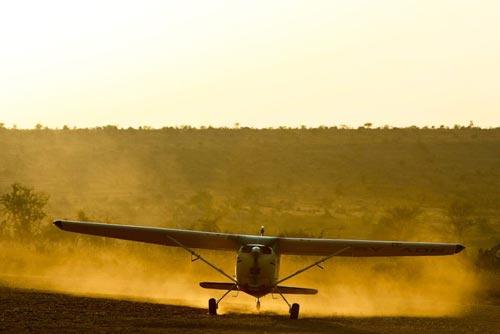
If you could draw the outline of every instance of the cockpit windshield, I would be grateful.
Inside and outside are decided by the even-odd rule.
[[[240,252],[245,253],[251,253],[253,248],[256,247],[258,247],[259,248],[261,253],[264,254],[272,254],[272,248],[268,246],[262,245],[245,245],[240,248]]]

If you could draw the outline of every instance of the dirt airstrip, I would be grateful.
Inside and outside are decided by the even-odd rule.
[[[13,333],[90,332],[137,332],[160,333],[424,333],[428,334],[437,333],[500,333],[500,304],[474,305],[467,314],[457,317],[370,317],[363,318],[338,316],[317,318],[307,317],[294,321],[289,320],[286,314],[246,314],[230,313],[215,317],[209,316],[205,309],[153,303],[122,300],[103,297],[86,297],[46,292],[0,287],[0,332]]]

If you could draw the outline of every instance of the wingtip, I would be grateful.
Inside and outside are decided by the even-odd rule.
[[[54,223],[53,224],[60,229],[62,229],[63,223],[61,220],[56,220],[52,222]]]
[[[460,245],[462,244],[457,244],[455,248],[455,253],[459,253],[466,248],[464,247],[466,246]]]

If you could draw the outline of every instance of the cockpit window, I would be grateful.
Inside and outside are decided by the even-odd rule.
[[[245,245],[247,246],[243,246],[240,251],[244,253],[250,253],[253,247],[254,246]]]
[[[259,247],[261,253],[264,254],[272,254],[272,248],[268,246],[260,245],[245,245],[241,247],[240,252],[245,253],[251,253],[253,248],[255,247]]]

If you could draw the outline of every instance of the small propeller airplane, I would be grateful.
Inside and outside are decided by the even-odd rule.
[[[414,256],[426,256],[449,255],[461,252],[465,247],[461,244],[449,243],[412,242],[310,238],[300,238],[264,236],[264,226],[260,231],[260,235],[250,235],[221,233],[165,228],[63,220],[56,220],[52,223],[62,230],[79,233],[182,248],[191,254],[192,261],[200,260],[227,278],[229,282],[199,282],[202,288],[227,291],[218,299],[210,298],[208,304],[209,315],[216,315],[219,303],[232,291],[241,291],[257,298],[257,309],[260,309],[260,298],[268,294],[280,295],[289,308],[290,319],[297,319],[299,315],[299,303],[290,304],[284,295],[291,294],[317,295],[317,289],[285,286],[280,284],[316,266],[321,267],[322,263],[336,256],[351,257]],[[231,276],[199,254],[193,249],[205,249],[237,252],[235,276]],[[319,260],[283,278],[279,279],[280,255],[322,256]]]

